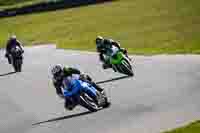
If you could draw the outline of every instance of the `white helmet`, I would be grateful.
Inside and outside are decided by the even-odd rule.
[[[13,35],[9,38],[12,40],[16,40],[17,36],[16,38],[16,35]]]
[[[104,39],[102,36],[97,36],[96,40],[96,44],[102,44]]]
[[[53,66],[51,70],[52,75],[56,75],[56,74],[61,72],[62,70],[62,65],[58,64],[54,66]]]

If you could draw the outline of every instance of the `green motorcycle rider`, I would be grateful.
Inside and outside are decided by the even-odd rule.
[[[115,41],[114,41],[111,39],[107,39],[100,36],[97,36],[96,41],[95,40],[96,44],[97,52],[99,52],[99,58],[102,63],[103,61],[103,69],[111,68],[113,66],[110,63],[109,57],[113,56],[115,54],[120,51],[129,59],[131,60],[128,56],[127,50],[123,48],[121,48],[119,43]]]

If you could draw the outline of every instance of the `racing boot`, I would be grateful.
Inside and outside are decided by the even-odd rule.
[[[102,65],[103,69],[113,68],[112,67],[112,65],[110,64],[105,63]]]
[[[75,103],[74,105],[73,102],[72,98],[69,98],[65,97],[65,101],[64,105],[65,109],[70,110],[68,111],[72,111],[75,107]]]

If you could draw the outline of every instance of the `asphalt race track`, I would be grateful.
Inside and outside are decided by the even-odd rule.
[[[7,61],[4,57],[4,51],[0,49],[0,133],[156,133],[179,126],[200,118],[200,56],[194,55],[174,55],[169,56],[165,55],[153,56],[132,56],[135,74],[135,76],[131,78],[115,73],[111,70],[102,70],[97,54],[91,53],[72,51],[56,50],[54,46],[38,46],[31,48],[26,48],[24,64],[22,73],[12,73],[13,69],[12,66],[7,64]],[[74,111],[65,111],[63,104],[63,100],[56,96],[55,91],[51,83],[51,76],[49,72],[49,67],[56,63],[65,64],[76,67],[89,74],[106,89],[112,103],[111,107],[95,113],[90,113],[85,109],[81,107],[77,107]]]

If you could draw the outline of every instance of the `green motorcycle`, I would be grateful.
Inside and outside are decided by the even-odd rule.
[[[118,52],[109,58],[109,61],[112,66],[113,69],[116,73],[116,71],[120,73],[125,74],[129,76],[133,76],[134,75],[130,61],[121,51],[118,51]]]

